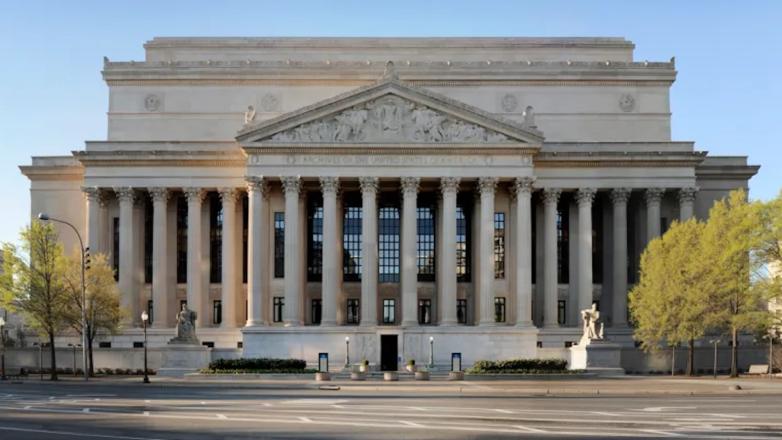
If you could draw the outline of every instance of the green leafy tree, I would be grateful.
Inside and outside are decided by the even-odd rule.
[[[21,232],[21,249],[7,243],[3,247],[3,273],[0,277],[0,295],[3,307],[19,312],[23,315],[27,324],[38,331],[40,335],[46,337],[49,342],[51,365],[51,380],[57,380],[56,364],[55,337],[65,326],[65,313],[68,307],[69,297],[61,276],[61,266],[63,250],[53,226],[35,221]]]
[[[629,295],[629,305],[631,314],[636,325],[634,337],[645,351],[654,351],[662,348],[665,343],[672,346],[683,344],[688,346],[687,374],[694,375],[694,351],[695,340],[703,336],[711,324],[708,302],[705,297],[703,287],[708,281],[709,265],[707,261],[697,257],[700,253],[704,224],[693,219],[683,223],[674,222],[665,234],[649,243],[641,258],[640,279]]]
[[[93,342],[98,333],[102,331],[115,335],[119,330],[122,317],[120,306],[120,295],[113,273],[113,269],[109,264],[106,256],[102,254],[92,256],[90,265],[85,274],[86,310],[82,296],[81,287],[81,254],[77,253],[70,257],[64,258],[62,275],[69,297],[68,307],[65,315],[67,323],[81,335],[85,329],[82,319],[82,310],[85,309],[88,359],[88,371],[90,375],[94,375],[93,351]]]

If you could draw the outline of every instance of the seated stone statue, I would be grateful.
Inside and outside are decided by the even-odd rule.
[[[176,314],[176,336],[169,341],[169,344],[199,344],[195,330],[195,322],[197,318],[197,313],[188,309],[186,304],[182,304],[181,310]]]
[[[600,340],[604,339],[603,330],[603,324],[600,320],[600,313],[597,309],[596,303],[593,303],[590,309],[585,309],[580,312],[583,323],[583,334],[581,340],[581,344],[587,343],[592,340]]]

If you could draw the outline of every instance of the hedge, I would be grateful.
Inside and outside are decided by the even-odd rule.
[[[254,371],[275,372],[303,372],[306,368],[306,361],[297,359],[257,358],[241,358],[239,359],[218,359],[211,362],[207,369],[223,372],[223,370],[237,371],[241,372],[250,370]]]
[[[536,374],[559,373],[567,372],[567,361],[558,359],[511,359],[498,361],[480,360],[465,372],[469,374]]]

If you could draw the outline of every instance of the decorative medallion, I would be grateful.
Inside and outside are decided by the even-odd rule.
[[[518,100],[515,95],[511,94],[505,94],[501,100],[501,104],[502,110],[509,113],[515,111],[518,107]]]
[[[262,96],[261,101],[261,106],[262,110],[267,111],[275,111],[279,109],[280,100],[278,96],[272,93],[267,93]]]
[[[626,112],[630,112],[634,110],[635,106],[635,98],[630,94],[623,94],[619,100],[619,106],[622,111]]]
[[[145,97],[144,102],[144,106],[147,111],[154,112],[160,110],[161,100],[159,96],[154,94],[150,94]]]

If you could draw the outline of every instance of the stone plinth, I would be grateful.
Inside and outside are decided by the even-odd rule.
[[[195,372],[202,368],[206,368],[210,360],[210,352],[208,347],[197,345],[169,344],[166,350],[161,351],[162,358],[161,367],[158,373],[163,376],[182,376],[185,374]]]
[[[589,340],[570,347],[570,359],[569,368],[576,370],[584,370],[594,373],[608,375],[623,375],[625,372],[621,365],[621,345],[608,340]]]

